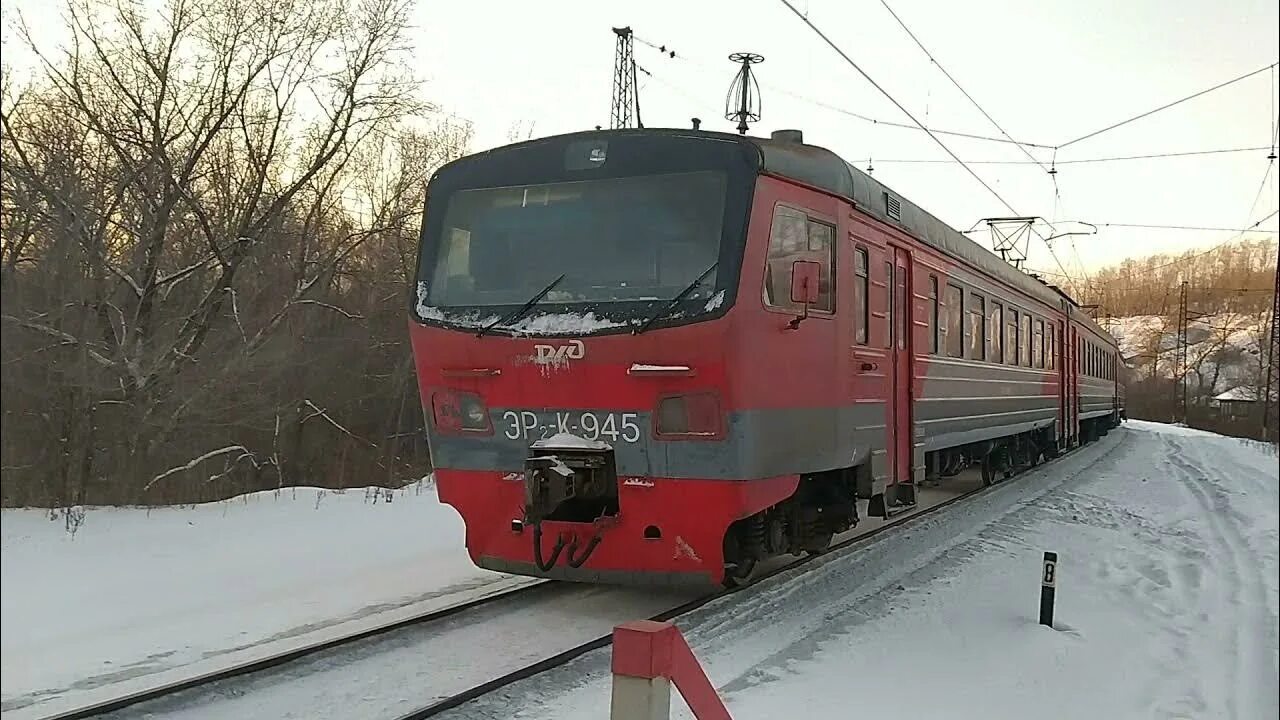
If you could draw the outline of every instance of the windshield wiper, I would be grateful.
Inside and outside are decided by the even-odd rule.
[[[483,327],[477,332],[476,337],[481,337],[488,333],[496,327],[517,321],[522,317],[567,276],[563,273],[527,301],[517,310],[500,318],[488,325]]]
[[[707,268],[693,281],[678,294],[666,302],[662,308],[643,323],[633,334],[637,335],[643,333],[655,322],[668,314],[678,303],[695,290],[718,265],[718,261],[713,263]]]

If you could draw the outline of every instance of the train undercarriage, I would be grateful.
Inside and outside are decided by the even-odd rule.
[[[759,562],[773,556],[821,553],[829,547],[835,535],[853,528],[859,521],[857,499],[869,499],[870,470],[864,465],[802,476],[796,493],[783,502],[735,522],[729,528],[724,539],[725,582],[730,585],[748,583]],[[926,453],[925,485],[938,485],[943,478],[956,476],[966,468],[979,468],[984,486],[990,486],[1057,457],[1063,450],[1058,444],[1056,427],[1043,428],[1002,438]],[[1081,421],[1079,444],[1094,442],[1120,424],[1120,414],[1113,414]]]

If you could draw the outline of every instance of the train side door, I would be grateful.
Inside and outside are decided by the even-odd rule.
[[[1075,445],[1078,441],[1079,415],[1079,368],[1080,359],[1079,354],[1080,342],[1076,327],[1068,321],[1070,341],[1065,344],[1069,355],[1065,368],[1068,374],[1069,380],[1067,396],[1069,411],[1066,422],[1067,440],[1067,448]]]
[[[906,485],[895,493],[897,502],[908,504],[915,503],[914,490],[912,380],[912,334],[913,318],[912,307],[913,285],[911,281],[911,266],[909,252],[902,247],[890,246],[892,261],[888,263],[890,295],[889,319],[890,333],[890,398],[887,406],[889,433],[888,449],[892,482]]]
[[[1069,378],[1071,374],[1068,362],[1070,342],[1063,322],[1055,319],[1056,331],[1058,341],[1054,352],[1058,355],[1055,359],[1059,373],[1058,382],[1059,409],[1058,416],[1057,440],[1060,448],[1065,448],[1069,446],[1070,431],[1068,429],[1068,419],[1070,415],[1070,391]]]

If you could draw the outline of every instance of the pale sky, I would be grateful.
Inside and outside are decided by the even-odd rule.
[[[778,0],[683,0],[522,2],[501,0],[419,1],[413,40],[426,98],[474,124],[474,151],[505,144],[513,127],[537,137],[608,125],[615,39],[611,26],[631,25],[638,38],[676,50],[676,60],[636,42],[640,74],[640,109],[646,127],[686,127],[696,115],[707,129],[732,131],[734,123],[724,119],[724,97],[735,71],[726,56],[735,50],[761,53],[767,60],[757,68],[763,99],[763,117],[750,133],[764,135],[777,128],[802,128],[806,142],[829,148],[864,169],[872,157],[875,177],[958,229],[968,229],[980,218],[1011,213],[956,164],[899,164],[892,159],[947,159],[946,153],[922,132],[873,125],[790,96],[788,92],[875,118],[910,122]],[[1043,0],[1016,2],[1004,0],[889,0],[889,4],[949,73],[1017,140],[1053,146],[1275,62],[1280,57],[1279,16],[1276,0]],[[1250,214],[1268,165],[1266,149],[1252,152],[1107,163],[1058,165],[1059,202],[1051,178],[1036,165],[970,165],[1020,213],[1058,220],[1245,228],[1278,208],[1276,171]],[[1000,134],[929,61],[878,0],[793,0],[794,4],[906,108],[931,127],[993,136]],[[1271,146],[1276,100],[1274,73],[1269,71],[1057,152],[1058,161],[1119,156]],[[1056,240],[1057,255],[1073,275],[1131,256],[1212,246],[1233,233],[1101,228],[1097,236]],[[939,136],[965,161],[1027,160],[1013,145]],[[1041,242],[1033,241],[1029,267],[1058,270]],[[35,0],[6,0],[26,13],[58,3]],[[1048,163],[1053,151],[1036,150],[1036,156]],[[1260,227],[1276,230],[1274,217]]]

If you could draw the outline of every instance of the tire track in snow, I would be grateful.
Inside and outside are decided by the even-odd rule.
[[[1213,475],[1210,464],[1199,466],[1187,458],[1187,447],[1174,436],[1165,436],[1164,441],[1170,452],[1168,459],[1176,479],[1202,510],[1210,533],[1209,550],[1223,569],[1226,583],[1223,594],[1232,611],[1228,653],[1230,664],[1224,667],[1223,686],[1233,690],[1224,700],[1229,718],[1275,718],[1278,709],[1276,667],[1269,645],[1275,645],[1276,625],[1268,610],[1266,591],[1256,578],[1263,565],[1249,545],[1238,524],[1238,516],[1230,505],[1229,493]]]

